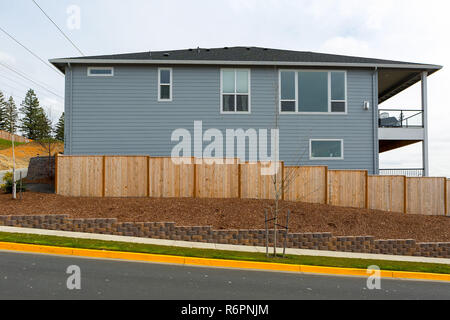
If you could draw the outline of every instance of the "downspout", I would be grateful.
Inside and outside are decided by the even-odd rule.
[[[69,61],[68,66],[68,67],[70,71],[70,90],[69,109],[69,155],[72,155],[72,136],[73,111],[73,70]]]
[[[372,84],[373,90],[372,94],[373,106],[373,141],[374,145],[373,152],[374,152],[373,157],[373,166],[374,174],[377,175],[379,174],[379,150],[378,127],[378,67],[375,67],[374,72],[372,78],[373,86]]]

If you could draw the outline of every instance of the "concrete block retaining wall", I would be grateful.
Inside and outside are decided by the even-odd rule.
[[[213,230],[210,226],[192,227],[175,226],[175,223],[141,222],[128,223],[120,222],[115,219],[72,219],[67,215],[45,215],[41,216],[0,216],[0,226],[8,226],[78,232],[128,236],[161,239],[199,242],[238,245],[247,245],[264,247],[266,242],[265,230]],[[450,243],[419,243],[414,240],[377,240],[371,236],[346,237],[334,236],[330,233],[289,233],[287,239],[287,247],[291,248],[332,251],[381,254],[443,258],[450,258]],[[280,231],[277,241],[281,246],[284,241],[284,231]],[[269,244],[273,243],[273,232],[269,233]]]

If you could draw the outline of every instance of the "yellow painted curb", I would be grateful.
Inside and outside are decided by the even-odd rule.
[[[357,276],[368,277],[369,275],[365,269],[360,269],[296,265],[245,261],[199,258],[164,255],[98,250],[58,247],[0,242],[0,250],[59,255],[96,258],[115,259],[174,264],[197,266],[217,267],[247,269],[265,270],[289,272],[295,272],[334,275]],[[386,278],[409,279],[422,280],[445,281],[450,282],[450,274],[439,274],[412,272],[391,271],[381,271],[381,277]]]

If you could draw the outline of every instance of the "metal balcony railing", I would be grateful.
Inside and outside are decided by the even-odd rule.
[[[424,169],[379,169],[380,175],[391,176],[397,175],[401,176],[414,177],[424,177]]]
[[[424,115],[422,110],[412,110],[390,109],[379,109],[379,128],[423,128],[423,122],[424,124],[423,115]]]

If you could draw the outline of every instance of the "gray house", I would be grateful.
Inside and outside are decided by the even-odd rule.
[[[211,49],[195,49],[56,59],[49,61],[65,74],[66,83],[65,116],[65,153],[69,155],[136,155],[169,156],[177,142],[171,141],[174,129],[184,128],[194,133],[194,122],[201,121],[203,130],[214,128],[224,132],[228,129],[270,129],[278,126],[280,158],[288,165],[327,165],[332,169],[363,169],[376,174],[380,173],[379,154],[414,143],[423,143],[423,168],[413,172],[392,172],[413,175],[428,175],[427,116],[427,77],[442,68],[441,66],[317,53],[281,50],[253,47],[228,47]],[[422,86],[422,108],[417,110],[379,110],[378,105],[421,80]]]

